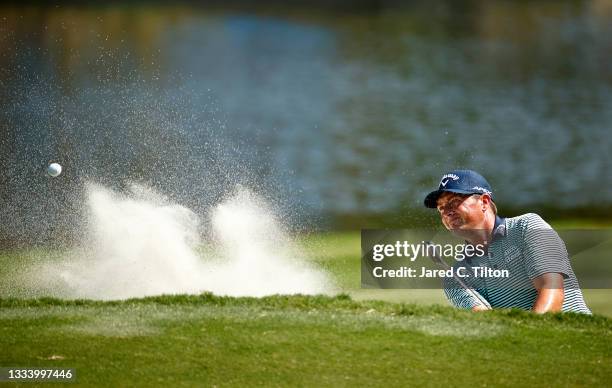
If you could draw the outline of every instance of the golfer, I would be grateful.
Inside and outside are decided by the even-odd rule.
[[[571,267],[567,251],[563,242],[556,232],[537,214],[530,213],[511,218],[503,218],[498,215],[491,187],[484,177],[472,170],[454,170],[442,176],[438,189],[426,195],[424,206],[439,210],[442,223],[449,231],[465,240],[467,244],[483,246],[484,255],[469,257],[453,264],[454,272],[464,274],[463,281],[472,291],[467,290],[451,277],[444,279],[445,295],[454,306],[476,311],[489,309],[485,301],[493,308],[517,308],[534,311],[538,313],[568,311],[591,314],[585,303],[575,275]]]

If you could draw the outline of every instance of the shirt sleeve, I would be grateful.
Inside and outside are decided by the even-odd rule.
[[[568,278],[571,272],[571,268],[567,250],[563,241],[553,228],[537,214],[527,214],[523,227],[524,250],[523,255],[525,262],[526,272],[531,280],[546,273],[560,273],[564,279]]]
[[[465,309],[471,309],[474,307],[482,304],[478,299],[478,298],[464,288],[452,278],[445,278],[443,281],[444,291],[447,298],[452,305],[458,308]],[[482,295],[477,291],[472,289],[471,291],[477,294],[482,297]],[[483,299],[487,299],[483,297]]]

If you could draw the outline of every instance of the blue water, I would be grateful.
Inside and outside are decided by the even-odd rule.
[[[16,219],[4,233],[50,233],[61,225],[48,215],[79,218],[75,195],[88,179],[118,188],[130,181],[144,182],[201,213],[239,182],[261,192],[281,208],[325,224],[325,215],[402,212],[417,207],[447,169],[465,167],[480,170],[491,182],[500,208],[533,209],[545,205],[562,210],[612,206],[610,129],[612,125],[612,9],[603,2],[443,2],[434,7],[424,5],[341,12],[325,9],[229,10],[166,6],[0,8],[1,161],[8,172],[1,178],[2,216]],[[50,180],[41,173],[49,161],[59,161],[66,169],[61,181]]]

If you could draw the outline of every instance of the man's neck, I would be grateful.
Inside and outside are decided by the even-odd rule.
[[[487,245],[492,239],[493,231],[495,223],[496,218],[492,211],[487,211],[483,220],[482,226],[480,228],[470,231],[470,236],[466,239],[473,245]]]

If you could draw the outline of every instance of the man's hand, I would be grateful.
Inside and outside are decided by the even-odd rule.
[[[563,276],[558,273],[546,273],[533,279],[533,283],[538,292],[538,294],[533,307],[533,311],[537,313],[556,312],[561,311],[564,298],[564,291]]]
[[[487,311],[492,310],[488,307],[483,305],[477,305],[473,307],[472,306],[472,311]]]

